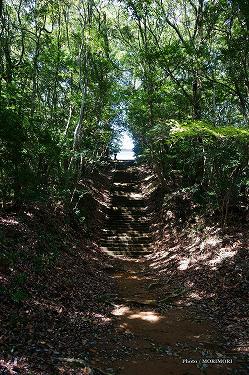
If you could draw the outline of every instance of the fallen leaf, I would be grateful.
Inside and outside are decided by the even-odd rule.
[[[92,372],[91,368],[87,367],[86,366],[83,370],[83,374],[86,375],[91,375],[92,373]]]

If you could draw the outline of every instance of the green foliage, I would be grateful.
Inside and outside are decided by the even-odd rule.
[[[240,199],[242,187],[247,184],[248,125],[249,113],[248,88],[248,19],[244,1],[208,1],[196,3],[188,0],[140,1],[128,1],[108,2],[104,0],[78,2],[63,0],[49,3],[28,1],[22,2],[4,2],[0,43],[0,190],[3,207],[10,201],[17,202],[27,199],[60,199],[70,206],[83,221],[85,216],[84,209],[78,207],[79,181],[90,165],[103,163],[110,151],[118,150],[119,145],[117,131],[110,126],[116,121],[122,128],[124,121],[134,135],[137,153],[154,164],[162,180],[178,181],[183,189],[189,189],[197,201],[217,207],[221,210]]]
[[[193,202],[203,210],[208,211],[212,214],[216,210],[221,213],[221,218],[223,225],[227,218],[229,207],[239,206],[247,200],[246,192],[248,181],[249,169],[248,165],[249,159],[249,130],[246,128],[237,128],[233,126],[215,126],[207,122],[189,120],[184,122],[180,122],[175,120],[169,120],[163,123],[154,126],[146,135],[147,142],[141,150],[142,154],[146,159],[150,158],[152,162],[161,173],[160,177],[164,180],[166,184],[170,185],[176,189],[184,195],[189,194],[192,196]]]
[[[24,272],[17,274],[13,281],[13,283],[16,287],[20,287],[24,286],[27,280],[27,274]]]
[[[60,197],[70,204],[72,192],[84,172],[85,166],[90,163],[100,163],[104,157],[112,136],[111,121],[116,114],[113,105],[116,99],[113,90],[117,85],[116,80],[119,74],[114,62],[114,56],[110,51],[109,30],[111,21],[101,9],[102,4],[88,1],[79,7],[74,1],[54,2],[46,6],[42,3],[22,2],[18,5],[4,2],[0,47],[0,62],[1,68],[0,83],[0,192],[3,206],[9,201],[21,201],[26,199]]]
[[[29,296],[27,291],[25,288],[28,276],[25,272],[23,272],[18,274],[11,280],[11,284],[9,288],[3,288],[2,293],[5,294],[9,295],[12,301],[16,303],[19,303],[25,301]]]
[[[17,288],[10,292],[10,295],[13,302],[19,303],[24,301],[28,298],[28,294],[24,289],[20,288]]]
[[[185,138],[190,137],[194,138],[199,137],[203,138],[207,142],[211,142],[218,139],[221,141],[234,140],[237,142],[245,142],[245,143],[249,141],[249,129],[245,128],[237,128],[233,126],[215,126],[207,122],[201,121],[190,121],[182,123],[175,121],[170,121],[165,124],[167,128],[170,128],[170,136],[168,142],[176,141],[181,138]]]

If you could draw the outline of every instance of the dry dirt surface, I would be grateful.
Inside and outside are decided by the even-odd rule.
[[[182,286],[172,289],[162,289],[162,281],[157,272],[151,270],[151,262],[144,260],[124,259],[119,266],[120,270],[112,274],[118,286],[115,298],[111,295],[109,300],[113,307],[112,314],[115,322],[116,336],[123,339],[112,346],[107,337],[106,345],[98,348],[97,354],[93,365],[104,369],[105,373],[125,375],[144,375],[155,374],[159,375],[170,374],[175,375],[194,374],[248,374],[246,358],[228,350],[219,327],[209,315],[194,306],[189,306],[188,301],[184,296],[186,292]],[[122,338],[126,334],[126,341]]]

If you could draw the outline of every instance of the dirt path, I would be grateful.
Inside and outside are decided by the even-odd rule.
[[[149,270],[145,262],[141,260],[123,260],[123,270],[118,272],[113,275],[118,285],[118,291],[116,300],[113,304],[112,314],[118,333],[127,335],[126,350],[120,352],[120,358],[118,358],[118,343],[115,351],[108,347],[108,337],[106,343],[105,354],[99,361],[99,366],[107,372],[123,375],[149,375],[153,374],[160,375],[180,375],[208,374],[212,375],[232,373],[230,364],[216,365],[212,364],[206,365],[199,360],[205,358],[223,359],[222,348],[218,338],[218,333],[213,323],[201,319],[191,307],[162,306],[158,299],[158,294],[150,290],[151,283],[156,284],[156,277],[148,276]],[[197,360],[197,364],[183,363],[184,359]]]
[[[117,290],[111,292],[107,302],[111,307],[111,314],[110,321],[114,322],[114,332],[110,332],[97,348],[93,367],[101,368],[108,374],[133,375],[162,375],[227,374],[231,373],[230,364],[217,365],[204,363],[203,359],[225,360],[226,356],[222,350],[221,334],[214,325],[212,321],[184,301],[184,286],[175,285],[173,289],[167,291],[165,296],[165,286],[156,271],[151,268],[149,262],[145,260],[144,256],[152,251],[153,235],[150,224],[150,218],[147,199],[141,190],[141,171],[135,163],[131,162],[117,162],[113,171],[112,206],[103,233],[101,243],[104,251],[114,257],[114,267],[117,271],[113,275],[117,284]],[[164,287],[160,293],[160,285]]]

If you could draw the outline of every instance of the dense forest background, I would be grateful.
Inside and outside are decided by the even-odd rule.
[[[0,34],[0,137],[1,141],[0,186],[2,206],[6,207],[11,202],[17,204],[28,199],[63,200],[66,205],[75,207],[75,194],[78,198],[82,192],[77,192],[79,179],[90,169],[106,162],[109,154],[118,147],[118,134],[124,126],[131,131],[136,143],[136,154],[153,166],[162,184],[177,186],[179,191],[192,196],[197,206],[219,214],[223,226],[227,222],[230,208],[239,207],[246,212],[249,181],[248,175],[249,55],[249,10],[246,0],[148,0],[144,1],[72,0],[49,1],[23,0],[0,0],[1,29]]]
[[[249,179],[249,8],[246,0],[0,0],[0,308],[1,333],[0,373],[27,375],[179,374],[248,374],[248,302],[249,271],[248,267]],[[111,162],[120,147],[123,133],[131,135],[134,145],[135,161]],[[182,358],[225,359],[233,362],[216,362],[215,366],[200,362],[187,367]]]

